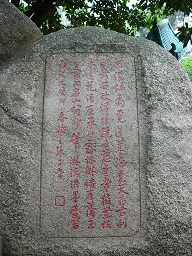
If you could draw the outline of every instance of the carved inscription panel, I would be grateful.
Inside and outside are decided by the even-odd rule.
[[[47,58],[46,69],[43,126],[41,184],[40,217],[42,233],[47,237],[59,238],[86,237],[120,237],[132,236],[139,231],[141,221],[139,171],[139,128],[137,112],[137,85],[136,80],[134,58],[125,53],[73,53],[69,54],[55,54]]]

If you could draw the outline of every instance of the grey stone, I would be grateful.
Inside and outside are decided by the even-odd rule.
[[[46,59],[46,71],[43,131],[42,156],[42,177],[41,202],[42,230],[46,237],[91,237],[132,236],[140,230],[140,195],[138,178],[139,174],[138,152],[139,148],[138,133],[136,87],[134,60],[129,54],[123,53],[67,53],[52,55]],[[74,205],[79,206],[74,209]]]
[[[125,36],[116,32],[94,27],[83,27],[74,29],[62,30],[44,37],[31,44],[14,56],[14,60],[8,61],[1,67],[0,80],[1,132],[0,161],[2,180],[2,212],[1,225],[4,255],[129,255],[133,256],[156,255],[191,255],[192,251],[192,195],[191,156],[192,120],[192,85],[185,71],[173,56],[154,43],[143,39]],[[108,191],[111,196],[111,211],[105,214],[106,219],[110,219],[111,229],[103,228],[101,224],[104,218],[102,201],[103,189],[101,185],[103,178],[102,167],[104,142],[109,151],[111,173],[108,173],[112,185]],[[86,151],[87,143],[93,143],[94,148],[89,145],[89,150],[93,149],[95,168],[95,184],[93,196],[95,204],[95,218],[86,213],[88,190],[86,190],[85,157],[92,155]],[[118,185],[123,185],[123,191],[128,193],[121,202],[127,213],[118,219]],[[93,119],[87,112],[88,103],[93,104],[94,121],[96,125],[91,131],[95,133],[87,139],[87,127]],[[76,209],[71,210],[76,199],[78,204],[80,221],[78,229],[72,229],[72,216]],[[109,123],[105,123],[110,130],[102,135],[102,124],[100,120],[103,114],[102,100],[104,100],[105,110]],[[119,156],[125,159],[125,164],[121,166],[124,173],[121,183],[118,179],[119,166],[115,165]],[[71,182],[79,178],[78,198],[71,200],[74,186]],[[81,164],[77,166],[79,174],[74,175],[71,159],[77,155]],[[90,68],[87,64],[91,59],[93,63],[93,84],[91,84]],[[115,136],[122,130],[123,141],[120,147]],[[115,60],[123,60],[123,66],[114,68],[113,64]],[[88,222],[92,218],[96,227],[88,229]],[[108,60],[109,66],[105,67],[100,64],[103,59]],[[116,225],[121,218],[123,229]],[[82,121],[76,129],[77,120],[78,116]],[[107,96],[110,100],[108,112],[106,102]],[[108,77],[107,88],[103,79]],[[119,71],[119,82],[114,82],[118,77]],[[108,95],[101,95],[107,90]],[[78,70],[82,72],[78,78]],[[62,169],[58,174],[58,166]],[[65,59],[68,63],[65,69]]]
[[[0,0],[0,59],[5,58],[4,54],[5,55],[10,57],[12,52],[20,50],[20,49],[41,36],[41,32],[40,31],[35,24],[22,13],[12,4],[10,3],[6,0]]]
[[[0,256],[2,256],[2,237],[0,235]]]

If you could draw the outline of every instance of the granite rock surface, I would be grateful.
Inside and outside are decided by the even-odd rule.
[[[192,148],[191,144],[192,134],[192,85],[186,73],[174,57],[154,43],[144,39],[130,37],[111,31],[94,27],[82,27],[73,29],[61,30],[41,38],[25,47],[12,59],[0,66],[0,161],[2,190],[0,194],[2,198],[1,208],[2,212],[1,223],[1,235],[3,239],[3,252],[5,256],[24,255],[67,255],[110,255],[151,256],[155,255],[164,256],[168,255],[179,256],[183,255],[188,256],[192,255],[192,178],[191,172],[192,162]],[[44,176],[44,156],[48,151],[44,152],[44,147],[48,148],[44,135],[50,132],[46,124],[49,112],[56,103],[47,104],[46,99],[51,100],[51,91],[57,84],[53,82],[51,87],[50,80],[54,72],[54,64],[55,56],[75,56],[81,58],[82,55],[88,56],[106,56],[128,55],[133,64],[127,64],[129,71],[134,66],[135,74],[130,76],[129,87],[135,86],[136,94],[134,99],[137,112],[137,119],[136,128],[138,132],[138,138],[133,138],[133,149],[135,144],[139,149],[139,160],[138,187],[140,196],[136,201],[140,200],[140,209],[136,212],[140,217],[139,230],[134,235],[128,236],[114,237],[117,235],[103,237],[102,230],[97,232],[96,237],[62,238],[59,225],[54,230],[49,237],[41,223],[46,223],[48,231],[52,229],[52,219],[43,209],[50,209],[43,205],[42,190],[46,197],[46,188],[51,187],[54,183],[44,186],[50,181],[48,176]],[[128,102],[132,99],[128,94],[121,94]],[[100,94],[99,78],[94,85]],[[54,110],[50,117],[54,119]],[[52,164],[52,156],[49,163]],[[68,142],[66,148],[70,147]],[[53,71],[49,71],[50,66]],[[130,192],[134,194],[134,189]]]
[[[1,61],[7,58],[11,58],[12,54],[14,51],[18,51],[23,47],[33,41],[42,36],[40,31],[35,24],[16,8],[14,5],[10,3],[6,0],[1,0],[0,3],[0,57]]]

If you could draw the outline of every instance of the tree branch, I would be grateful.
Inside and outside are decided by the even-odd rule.
[[[28,11],[24,12],[26,16],[30,17],[36,10],[36,9],[40,8],[38,7],[42,5],[42,2],[44,2],[44,0],[37,0],[35,3],[34,1],[31,7]]]

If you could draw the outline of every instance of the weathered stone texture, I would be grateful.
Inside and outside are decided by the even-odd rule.
[[[62,30],[42,38],[28,46],[11,61],[1,68],[0,79],[0,111],[1,115],[0,126],[1,131],[0,136],[1,145],[0,150],[0,161],[2,180],[2,216],[1,220],[3,244],[3,251],[5,256],[18,255],[107,255],[116,255],[147,256],[159,255],[190,256],[192,252],[192,177],[191,173],[192,161],[191,147],[192,131],[192,85],[186,73],[174,57],[156,44],[146,40],[127,36],[111,31],[100,28],[90,27],[83,27],[74,29]],[[75,53],[94,53],[125,53],[135,59],[135,74],[137,81],[137,94],[140,148],[140,168],[142,224],[141,229],[137,234],[128,238],[124,237],[92,238],[49,238],[44,236],[40,227],[42,176],[42,130],[44,119],[44,110],[47,85],[45,81],[46,69],[45,65],[47,57],[50,60],[54,53],[63,56]],[[97,91],[101,90],[96,83]],[[102,237],[102,232],[98,235]]]
[[[41,33],[37,26],[23,14],[12,4],[10,3],[6,0],[1,0],[0,3],[0,56],[1,60],[11,56],[12,51],[19,51],[20,49],[41,36]]]

